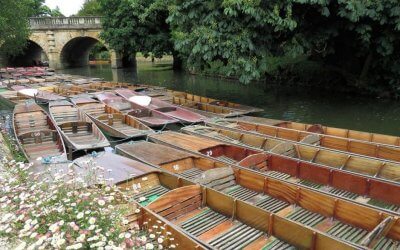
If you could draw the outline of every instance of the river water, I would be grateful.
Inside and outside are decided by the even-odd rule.
[[[61,72],[94,77],[100,77],[112,81],[143,83],[162,86],[172,89],[189,92],[200,95],[231,101],[263,108],[264,112],[257,115],[269,118],[297,121],[308,123],[317,123],[331,126],[400,136],[400,103],[395,101],[372,98],[357,98],[343,94],[332,93],[325,91],[317,91],[306,88],[283,87],[274,85],[267,86],[263,83],[256,83],[248,85],[243,85],[236,81],[209,77],[189,75],[183,72],[175,72],[170,69],[170,65],[145,63],[138,63],[137,73],[132,69],[124,69],[112,70],[109,65],[98,65],[65,70]]]

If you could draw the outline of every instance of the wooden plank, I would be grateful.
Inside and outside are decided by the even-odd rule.
[[[148,208],[156,212],[165,210],[166,209],[171,207],[175,204],[180,203],[200,194],[201,196],[201,189],[199,185],[190,185],[192,186],[187,186],[178,188],[173,190],[162,196],[148,205]]]

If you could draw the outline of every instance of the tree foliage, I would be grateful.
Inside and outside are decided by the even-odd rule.
[[[29,34],[28,18],[30,15],[29,2],[26,0],[13,1],[5,0],[0,0],[0,5],[2,6],[0,9],[0,54],[7,56],[17,54],[21,52],[25,46],[27,38]]]
[[[170,13],[168,20],[173,28],[173,36],[175,47],[187,60],[187,65],[193,70],[200,72],[212,70],[228,76],[238,76],[242,82],[248,82],[254,79],[258,79],[291,62],[290,57],[296,62],[298,58],[307,58],[342,74],[344,78],[359,86],[368,85],[388,88],[392,91],[399,90],[400,68],[399,55],[400,7],[397,0],[370,1],[366,0],[224,0],[203,1],[197,0],[179,1],[175,0],[169,7]],[[286,60],[277,60],[282,57]]]
[[[169,26],[166,22],[168,15],[168,10],[166,4],[152,0],[99,0],[101,8],[104,18],[102,23],[104,31],[102,32],[101,36],[112,48],[121,53],[131,54],[140,51],[146,56],[150,53],[156,57],[160,57],[165,54],[172,53],[173,44],[170,38],[170,31]]]
[[[77,14],[77,16],[101,16],[102,14],[100,3],[98,0],[85,0],[85,1],[82,7]]]
[[[287,71],[298,67],[298,72],[304,72],[304,65],[312,65],[313,72],[328,72],[332,76],[337,76],[346,84],[355,87],[380,92],[387,91],[400,94],[400,8],[398,0],[383,0],[379,1],[363,0],[214,0],[207,1],[195,0],[142,0],[99,0],[105,15],[103,38],[118,51],[141,51],[145,54],[151,52],[159,56],[167,52],[179,53],[190,71],[198,73],[208,73],[236,77],[245,83],[273,75],[286,75]],[[170,47],[173,40],[174,48]]]
[[[6,57],[16,55],[22,53],[27,44],[27,41],[30,34],[28,18],[34,16],[60,16],[61,12],[57,8],[53,10],[44,5],[44,0],[20,0],[16,1],[0,0],[0,54]]]
[[[52,9],[45,5],[45,0],[25,0],[27,4],[30,11],[30,16],[33,17],[42,17],[46,16],[57,17],[62,17],[63,15],[60,10],[58,6],[54,9]]]

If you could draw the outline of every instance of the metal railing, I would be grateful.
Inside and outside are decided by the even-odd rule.
[[[49,29],[101,29],[101,17],[96,17],[92,16],[90,17],[33,17],[29,19],[30,27],[32,30]]]

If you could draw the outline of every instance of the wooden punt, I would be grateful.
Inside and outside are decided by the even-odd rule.
[[[179,99],[183,99],[192,102],[208,104],[210,105],[224,107],[236,110],[241,110],[242,114],[246,114],[260,112],[264,111],[263,109],[249,106],[241,104],[225,101],[206,97],[192,94],[184,92],[178,91],[169,90],[170,95]]]
[[[341,151],[331,150],[308,143],[316,137],[314,136],[306,137],[299,142],[294,143],[291,141],[259,135],[243,133],[244,132],[219,128],[196,125],[182,128],[182,131],[189,134],[216,139],[231,144],[268,152],[272,154],[278,154],[297,159],[329,167],[361,174],[369,177],[376,178],[400,184],[400,164],[395,162],[391,162],[375,159],[353,154],[345,153]]]
[[[158,175],[159,170],[155,168],[137,161],[132,160],[109,152],[103,152],[94,157],[89,155],[79,158],[74,161],[72,166],[63,168],[65,172],[72,169],[77,176],[85,177],[93,174],[93,165],[99,166],[104,169],[106,181],[107,180],[106,184],[115,185],[118,187],[125,188],[129,182],[134,182],[139,179]],[[161,230],[165,237],[164,247],[168,248],[169,244],[174,244],[183,249],[211,249],[199,242],[184,234],[180,228],[149,209],[140,205],[136,202],[120,198],[121,195],[118,191],[115,196],[115,206],[121,207],[128,212],[125,216],[128,222],[127,226],[124,226],[123,230],[128,231],[135,228],[137,224],[142,231],[149,233],[149,229],[154,229],[153,226],[163,227],[165,231]],[[104,181],[100,181],[96,178],[84,178],[90,182],[86,184],[93,186],[104,185]]]
[[[66,96],[67,97],[76,95],[84,93],[88,93],[95,92],[95,91],[88,90],[76,85],[69,84],[67,85],[62,85],[53,87],[52,92],[62,96]]]
[[[178,174],[178,177],[164,172],[158,174],[158,178],[154,176],[140,179],[135,183],[127,183],[126,187],[133,187],[135,191],[133,198],[144,205],[178,225],[189,234],[206,242],[213,247],[219,249],[281,249],[281,243],[271,243],[278,239],[286,243],[285,247],[292,247],[312,249],[325,248],[342,249],[345,245],[356,248],[369,248],[389,249],[398,246],[400,221],[390,213],[383,212],[342,199],[323,194],[313,190],[297,186],[291,183],[260,175],[251,170],[231,168],[212,161],[208,159],[163,147],[148,145],[146,150],[140,150],[149,143],[141,142],[138,146],[123,144],[118,146],[117,151],[124,147],[124,152],[134,152],[132,157],[137,156],[150,162],[155,163],[164,170]],[[196,169],[201,172],[195,180],[188,178],[182,173]],[[161,158],[155,157],[154,152],[160,155],[158,150],[167,150]],[[200,191],[193,185],[189,185],[195,181],[201,184]],[[331,240],[329,244],[313,242],[317,240]],[[313,234],[319,237],[307,236],[310,230]],[[254,229],[260,230],[263,234],[258,234]],[[255,237],[248,236],[254,233],[259,236]],[[142,155],[144,151],[150,154]],[[346,244],[341,246],[332,244],[339,244]],[[219,214],[227,216],[223,218]],[[264,238],[259,238],[264,234]]]
[[[149,89],[141,90],[135,90],[135,92],[139,93],[139,94],[148,96],[153,97],[159,99],[163,101],[167,101],[168,102],[170,101],[172,97],[167,91],[168,90],[162,89],[157,89],[159,88],[152,89],[154,88],[147,88]]]
[[[13,114],[13,128],[19,145],[26,158],[31,162],[35,162],[38,157],[49,158],[52,162],[56,162],[66,160],[66,151],[63,142],[63,140],[51,118],[47,114],[40,106],[34,103],[25,103],[23,104],[17,104],[14,109]]]
[[[121,89],[119,88],[135,90],[136,91],[145,90],[149,87],[147,86],[134,84],[117,82],[95,82],[97,83],[92,83],[80,85],[78,85],[88,91],[103,91]]]
[[[318,124],[310,124],[295,122],[279,120],[265,118],[259,117],[244,116],[236,119],[243,121],[262,124],[266,124],[275,126],[280,127],[293,129],[302,131],[306,131],[319,133],[332,136],[340,137],[373,143],[400,147],[400,137],[398,136],[389,135],[360,131],[340,128],[330,127]]]
[[[134,117],[145,124],[150,127],[158,127],[165,126],[169,124],[173,124],[179,122],[178,120],[168,116],[162,113],[155,110],[151,110],[143,107],[134,103],[130,102],[124,98],[116,95],[114,93],[108,92],[107,93],[103,92],[95,95],[98,100],[112,108],[130,116]]]
[[[316,145],[326,148],[372,157],[392,161],[400,161],[400,147],[389,146],[372,142],[363,141],[329,135],[306,131],[302,131],[288,128],[279,127],[272,125],[254,123],[230,119],[216,119],[205,122],[210,126],[236,130],[246,131],[248,133],[259,134],[284,139],[296,142],[303,140],[304,138],[312,136],[319,139],[310,141]]]
[[[31,98],[29,98],[22,96],[18,96],[17,91],[3,91],[5,92],[1,92],[0,95],[1,98],[12,106],[13,106],[20,103],[26,103],[24,102]]]
[[[241,110],[237,110],[230,108],[229,108],[222,106],[205,103],[198,102],[179,97],[173,96],[170,101],[172,104],[181,106],[192,111],[200,114],[204,116],[212,118],[219,117],[234,117],[239,116],[245,114],[249,113],[248,112]]]
[[[51,116],[56,123],[59,128],[62,135],[65,141],[70,149],[75,151],[80,150],[88,150],[102,148],[110,146],[110,144],[104,135],[94,123],[85,115],[78,111],[78,110],[71,102],[65,101],[54,101],[49,103],[49,111]],[[72,154],[69,155],[72,157]]]
[[[228,144],[214,140],[173,132],[165,132],[165,133],[149,136],[150,140],[208,157],[214,160],[238,166],[250,168],[264,175],[290,181],[299,185],[319,190],[326,193],[351,200],[361,204],[370,206],[400,214],[400,187],[397,183],[389,182],[372,177],[359,174],[338,168],[328,167],[320,164],[297,158],[292,158],[284,154],[274,152],[268,154],[257,150]]]
[[[71,101],[95,123],[99,127],[105,131],[109,135],[113,137],[125,139],[129,138],[133,138],[144,137],[153,132],[153,130],[139,120],[132,116],[124,114],[114,108],[99,102],[91,98],[72,98]]]
[[[35,100],[43,103],[47,103],[50,101],[64,100],[66,98],[65,97],[55,94],[51,92],[37,89],[33,89],[25,88],[24,89],[18,90],[17,93],[18,96],[22,96],[24,97],[31,98],[35,99]]]
[[[156,98],[148,97],[150,102],[146,105],[143,103],[138,103],[140,102],[135,103],[132,98],[137,97],[147,97],[137,93],[137,92],[127,89],[120,89],[115,91],[116,93],[132,103],[138,104],[142,107],[153,111],[157,111],[162,113],[168,116],[178,120],[183,123],[189,123],[189,124],[202,122],[207,118],[199,114],[174,105],[172,105],[164,101],[160,100]]]

